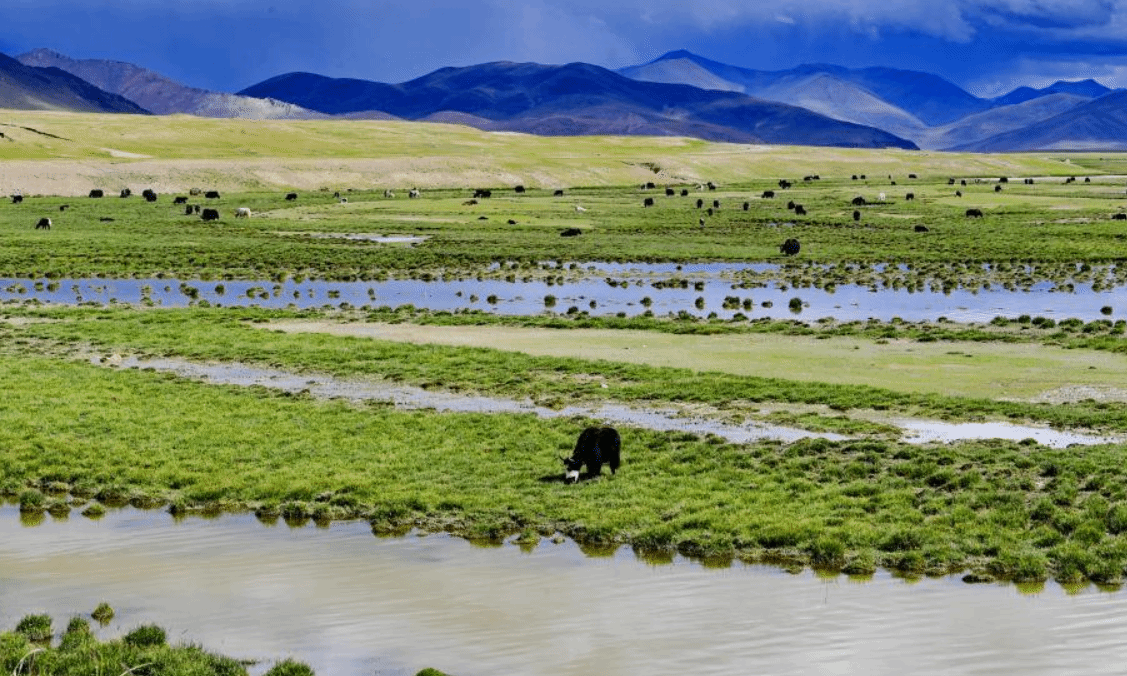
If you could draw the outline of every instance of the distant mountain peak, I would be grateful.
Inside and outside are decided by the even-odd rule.
[[[688,59],[696,59],[701,57],[685,49],[678,49],[666,53],[648,63],[655,63],[665,60]]]
[[[25,66],[46,69],[56,69],[158,114],[184,113],[209,117],[242,117],[262,119],[305,119],[325,116],[286,103],[254,99],[186,86],[148,69],[127,62],[98,59],[74,59],[51,49],[37,48],[19,56],[17,60]]]

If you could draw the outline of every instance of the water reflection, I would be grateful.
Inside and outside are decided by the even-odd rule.
[[[1014,441],[1032,439],[1042,445],[1058,448],[1063,448],[1073,445],[1091,445],[1122,442],[1122,438],[1102,437],[1040,427],[1015,425],[1001,422],[979,423],[950,423],[937,421],[898,419],[891,422],[903,429],[907,435],[903,440],[910,443],[946,442],[969,439],[1004,439]]]
[[[63,304],[92,303],[102,305],[116,303],[179,307],[202,303],[224,306],[283,308],[413,306],[440,311],[471,309],[500,314],[528,315],[546,312],[636,316],[648,311],[658,315],[686,313],[696,317],[799,318],[808,322],[830,316],[839,320],[890,319],[897,317],[909,321],[935,320],[942,317],[959,322],[985,322],[999,315],[1012,318],[1025,314],[1050,318],[1108,319],[1104,309],[1127,307],[1127,287],[1093,291],[1091,285],[1075,284],[1073,292],[1059,293],[1051,283],[1035,284],[1025,291],[1009,291],[1002,288],[953,290],[948,293],[844,284],[828,289],[790,287],[771,280],[747,289],[735,276],[742,272],[757,272],[756,266],[602,264],[580,274],[542,279],[437,279],[430,281],[406,279],[355,282],[239,280],[208,281],[169,279],[0,279],[0,301],[32,301]]]
[[[22,614],[45,611],[59,628],[71,614],[88,613],[104,599],[118,612],[108,627],[93,629],[102,639],[118,636],[145,622],[164,626],[172,639],[195,642],[233,657],[266,659],[251,672],[261,674],[275,659],[290,656],[310,664],[320,674],[411,675],[426,665],[464,676],[496,674],[848,674],[1120,674],[1127,654],[1127,595],[1084,588],[1067,592],[1052,582],[1031,596],[1010,585],[965,585],[954,578],[924,579],[908,583],[881,572],[862,584],[843,576],[792,575],[770,567],[741,565],[713,570],[675,556],[668,565],[649,565],[622,548],[603,558],[586,558],[574,543],[546,541],[526,552],[514,545],[483,549],[446,536],[375,538],[364,523],[334,524],[330,529],[265,527],[249,515],[173,522],[169,514],[113,509],[99,523],[81,517],[31,528],[20,526],[13,507],[0,508],[0,571],[0,626],[11,629]]]

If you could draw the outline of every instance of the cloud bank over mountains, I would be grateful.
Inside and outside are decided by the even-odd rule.
[[[806,63],[833,63],[849,67],[886,66],[935,72],[979,96],[995,96],[1021,85],[1041,87],[1057,80],[1095,78],[1111,88],[1127,86],[1127,0],[774,0],[768,4],[714,0],[529,0],[518,5],[500,0],[386,0],[378,4],[360,0],[100,0],[8,0],[0,52],[14,54],[45,46],[77,58],[115,59],[138,63],[192,86],[230,93],[279,73],[298,70],[388,82],[404,82],[448,65],[469,65],[501,60],[558,64],[582,61],[614,69],[644,62],[681,47],[748,68],[782,70]]]

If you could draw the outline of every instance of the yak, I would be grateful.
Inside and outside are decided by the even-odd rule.
[[[592,478],[600,475],[603,464],[609,464],[613,476],[620,465],[621,461],[620,455],[621,441],[619,433],[613,427],[588,427],[580,433],[574,450],[570,458],[559,457],[565,467],[565,483],[574,483],[580,481],[580,467],[587,466],[587,478]]]

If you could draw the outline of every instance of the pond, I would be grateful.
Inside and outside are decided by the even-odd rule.
[[[987,322],[996,317],[1041,316],[1057,320],[1074,317],[1086,321],[1127,317],[1127,286],[1093,291],[1091,285],[1073,284],[1067,292],[1045,281],[1025,290],[1007,290],[1001,287],[928,291],[841,284],[829,289],[791,287],[775,280],[749,289],[736,276],[765,266],[601,264],[563,278],[506,281],[498,278],[394,279],[355,282],[240,280],[211,281],[171,279],[0,279],[0,302],[34,301],[54,304],[117,303],[178,307],[202,303],[221,306],[284,308],[412,306],[437,311],[477,310],[490,313],[520,315],[585,312],[595,315],[679,314],[730,319],[740,314],[749,318],[788,318],[809,321],[830,317],[843,321],[898,318],[908,321],[934,321],[942,317],[955,322]]]
[[[1127,594],[1087,586],[1065,590],[1053,582],[1030,590],[1004,584],[968,585],[954,577],[905,580],[881,572],[866,581],[741,564],[716,570],[679,557],[661,566],[639,560],[626,548],[589,558],[572,541],[544,541],[529,551],[512,544],[484,548],[444,535],[377,538],[363,522],[336,523],[327,528],[265,525],[248,514],[176,521],[166,512],[114,509],[97,521],[77,515],[25,527],[14,505],[0,508],[0,625],[7,631],[26,613],[49,613],[59,631],[71,615],[88,613],[103,600],[117,610],[109,626],[94,629],[101,639],[114,638],[146,622],[164,626],[172,641],[192,642],[233,657],[264,660],[250,671],[261,675],[275,660],[290,656],[311,665],[318,674],[409,675],[428,665],[459,676],[527,675],[840,674],[996,674],[1001,675],[1120,674],[1127,659]]]

